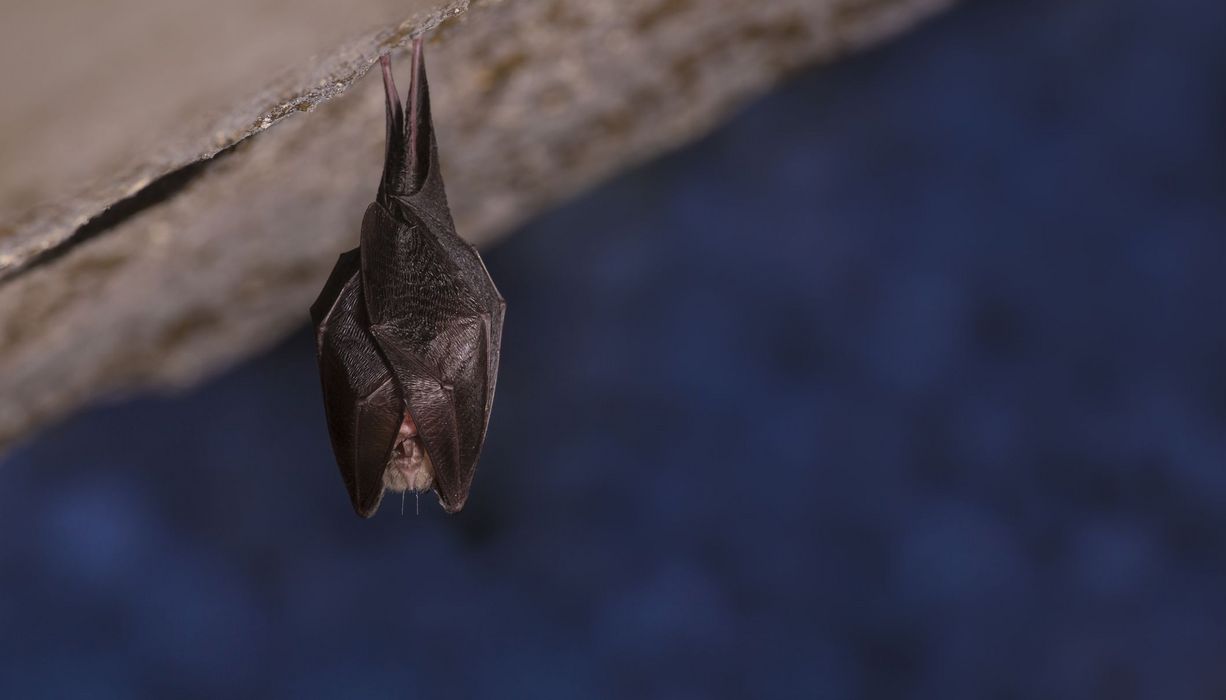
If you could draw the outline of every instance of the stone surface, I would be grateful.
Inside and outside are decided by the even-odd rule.
[[[29,59],[58,32],[90,31],[97,41],[69,40],[47,75],[31,87],[17,80],[1,118],[0,212],[0,446],[98,395],[154,386],[182,386],[271,343],[305,320],[307,307],[339,252],[355,244],[357,223],[377,184],[383,138],[383,107],[377,78],[360,80],[380,53],[402,47],[413,34],[434,29],[427,51],[438,137],[458,229],[477,243],[487,242],[533,213],[633,163],[703,133],[735,107],[797,68],[881,41],[947,4],[949,0],[774,0],[757,4],[728,0],[558,0],[554,2],[358,2],[340,12],[326,3],[304,6],[291,22],[275,2],[150,17],[123,0],[111,0],[82,17],[20,4],[3,10],[4,65]]]

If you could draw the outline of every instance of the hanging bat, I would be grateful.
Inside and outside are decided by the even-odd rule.
[[[334,452],[353,506],[360,517],[374,515],[386,489],[395,492],[435,490],[445,511],[455,513],[465,505],[487,428],[496,384],[505,305],[476,250],[457,236],[444,191],[433,127],[420,37],[413,41],[410,85],[406,108],[402,109],[387,55],[380,57],[386,100],[386,150],[384,168],[375,200],[367,209],[362,222],[359,247],[341,255],[317,300],[311,307],[328,427]]]

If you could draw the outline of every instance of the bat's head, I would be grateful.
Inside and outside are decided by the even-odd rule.
[[[434,484],[434,473],[433,466],[418,435],[416,426],[410,414],[406,413],[402,422],[389,460],[384,470],[382,482],[384,489],[399,493],[407,491],[421,492],[431,489]]]

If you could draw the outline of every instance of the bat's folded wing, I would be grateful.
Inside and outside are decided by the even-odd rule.
[[[360,254],[359,249],[355,248],[340,255],[322,290],[314,303],[310,306],[310,313],[317,337],[317,346],[322,337],[321,329],[332,310],[336,305],[342,292],[351,280],[360,270]]]
[[[321,295],[311,309],[316,330],[318,354],[328,425],[334,451],[355,510],[363,517],[370,517],[377,509],[383,494],[383,474],[392,452],[405,412],[399,388],[370,334],[363,299],[357,252],[341,257]]]
[[[486,323],[480,318],[454,319],[448,329],[425,347],[415,342],[412,331],[389,325],[374,326],[371,332],[404,393],[409,410],[434,469],[435,484],[443,506],[449,512],[459,511],[466,501],[483,440],[488,412]]]

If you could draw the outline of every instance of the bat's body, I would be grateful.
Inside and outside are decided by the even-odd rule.
[[[505,305],[475,249],[457,236],[445,196],[434,137],[420,41],[414,41],[407,121],[400,104],[386,55],[381,59],[387,103],[387,153],[376,201],[369,206],[362,221],[360,247],[342,254],[312,310],[327,417],[333,448],[355,511],[364,518],[375,514],[386,488],[397,492],[435,489],[445,510],[455,512],[464,506],[484,439],[494,395]]]

